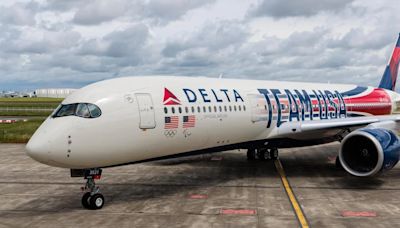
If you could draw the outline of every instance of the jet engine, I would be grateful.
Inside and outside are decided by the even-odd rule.
[[[339,153],[339,157],[341,164],[346,171],[355,176],[363,177],[372,176],[391,169],[396,165],[400,157],[400,140],[392,131],[381,128],[362,128],[347,135],[342,141]]]

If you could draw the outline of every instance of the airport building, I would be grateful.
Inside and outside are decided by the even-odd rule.
[[[34,91],[35,96],[38,97],[42,97],[59,98],[65,98],[69,95],[73,93],[76,89],[64,88],[51,88],[47,89],[38,89]]]

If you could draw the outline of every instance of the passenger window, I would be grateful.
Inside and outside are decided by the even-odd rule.
[[[219,112],[222,112],[222,108],[223,107],[219,106]]]
[[[182,114],[182,108],[180,107],[178,109],[180,114],[181,112]]]
[[[199,114],[201,111],[201,109],[198,105],[197,110]]]
[[[224,111],[227,112],[227,106],[224,106]]]
[[[243,105],[243,110],[246,111],[246,107],[247,106]]]
[[[212,110],[211,106],[208,107],[208,108],[208,109],[211,114]]]
[[[188,113],[189,111],[188,112],[188,107],[185,107],[185,112]]]
[[[217,112],[217,108],[218,107],[214,106],[214,112]]]
[[[203,112],[206,113],[206,108],[207,107],[203,106]]]
[[[175,108],[173,107],[172,106],[171,110],[174,115],[175,112]]]
[[[229,110],[231,113],[232,110],[232,106],[229,106]]]
[[[191,108],[191,112],[194,113],[195,112],[195,108],[192,106]]]
[[[234,110],[236,113],[237,110],[236,105],[234,105]]]
[[[167,107],[164,107],[164,113],[167,114],[168,112],[168,111]]]
[[[240,112],[241,110],[241,106],[239,104],[238,109]]]

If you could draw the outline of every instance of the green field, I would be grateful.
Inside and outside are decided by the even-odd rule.
[[[63,99],[55,98],[0,98],[0,116],[41,116],[45,117],[51,114],[54,109],[60,104]]]
[[[35,131],[45,119],[46,117],[50,115],[55,108],[61,103],[63,99],[55,98],[0,98],[0,116],[31,116],[42,117],[37,119],[32,119],[25,122],[21,121],[15,123],[7,124],[0,124],[0,143],[26,143],[30,138]]]
[[[21,121],[15,123],[7,124],[0,124],[0,143],[26,143],[41,124],[45,119],[46,118],[43,118],[39,119],[29,120],[25,122]]]

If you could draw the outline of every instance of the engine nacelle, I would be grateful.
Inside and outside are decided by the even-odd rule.
[[[347,135],[342,141],[339,153],[339,159],[344,169],[352,175],[361,177],[372,176],[391,169],[396,165],[400,157],[400,140],[392,131],[380,128],[362,128]]]

